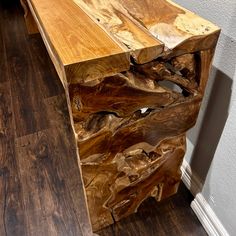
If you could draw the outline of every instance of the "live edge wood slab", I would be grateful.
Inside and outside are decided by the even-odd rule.
[[[176,193],[181,177],[180,167],[186,150],[186,131],[193,127],[196,121],[208,78],[212,59],[220,31],[218,27],[168,0],[29,0],[21,0],[25,10],[25,16],[29,32],[35,32],[38,28],[64,87],[70,113],[71,124],[73,128],[78,149],[78,163],[81,168],[87,200],[84,204],[84,211],[88,208],[93,230],[96,231],[137,211],[140,204],[149,197],[153,197],[158,201]],[[89,235],[90,219],[84,217],[85,235]]]

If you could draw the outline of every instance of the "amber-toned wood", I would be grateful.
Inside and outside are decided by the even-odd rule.
[[[0,54],[2,58],[0,65],[0,236],[40,236],[63,235],[90,236],[92,233],[86,205],[86,201],[80,169],[78,165],[75,140],[70,124],[67,106],[63,88],[59,82],[58,77],[49,58],[42,41],[38,35],[27,36],[22,10],[19,6],[19,1],[0,1]],[[74,141],[74,148],[70,148]]]
[[[218,27],[187,10],[168,0],[101,0],[72,0],[75,2],[88,14],[93,18],[95,22],[102,26],[110,33],[132,50],[131,54],[138,63],[148,62],[161,55],[161,51],[156,50],[161,43],[165,45],[165,53],[167,54],[171,53],[171,50],[190,52],[190,50],[201,50],[210,48],[216,43],[217,37],[213,38],[209,37],[212,33],[214,34],[218,31]],[[148,35],[152,35],[159,43],[154,47],[150,40],[150,36],[147,40]],[[192,45],[188,45],[190,41]]]
[[[89,1],[85,0],[75,0],[75,2],[97,22],[105,28],[105,30],[116,37],[120,41],[129,49],[131,49],[131,54],[134,59],[137,63],[144,63],[149,62],[156,58],[163,52],[164,46],[159,40],[152,36],[146,27],[134,17],[131,15],[120,1],[111,1],[107,0],[103,1],[93,0]]]
[[[108,77],[87,85],[71,85],[69,90],[71,98],[72,109],[78,141],[82,170],[92,224],[94,230],[100,229],[137,211],[140,204],[149,197],[155,197],[158,201],[176,193],[181,176],[180,169],[185,151],[185,132],[195,124],[203,94],[200,92],[199,79],[200,72],[197,67],[198,54],[186,54],[166,61],[160,59],[149,64],[141,66],[131,66],[132,70],[113,77]],[[171,84],[163,85],[163,81],[171,81]]]
[[[34,0],[30,0],[29,5],[49,52],[52,60],[56,67],[62,81],[65,82],[65,75],[70,82],[73,80],[83,80],[101,77],[104,75],[113,75],[118,72],[127,70],[129,67],[129,52],[120,44],[105,33],[103,29],[93,23],[93,21],[75,4],[70,0],[54,0],[48,1]],[[57,9],[54,11],[51,9]]]
[[[82,172],[87,199],[93,230],[96,231],[137,211],[140,205],[146,198],[153,197],[158,201],[176,193],[181,177],[180,167],[186,150],[185,132],[195,125],[206,85],[212,59],[219,34],[219,28],[211,23],[168,0],[114,0],[110,1],[84,0],[28,0],[29,5],[49,53],[63,84],[70,114],[70,120],[77,143],[80,158],[79,162]]]
[[[24,10],[24,16],[27,29],[29,34],[34,34],[39,32],[36,24],[33,18],[32,14],[29,9],[28,7],[27,0],[20,0],[20,2]]]
[[[27,38],[21,8],[18,0],[6,1],[0,1],[0,52],[3,60],[0,60],[0,186],[0,236],[13,236],[18,235],[31,236],[50,236],[55,235],[78,236],[83,235],[80,225],[86,218],[82,212],[83,204],[83,196],[79,173],[79,169],[76,163],[76,156],[71,143],[73,136],[70,127],[64,92],[39,34]],[[191,209],[190,204],[192,197],[186,188],[181,184],[178,194],[159,203],[152,199],[148,199],[139,207],[138,212],[98,232],[99,236],[127,236],[133,235],[137,236],[164,235],[192,235],[201,236],[206,235],[203,228]],[[39,126],[38,119],[43,125]],[[40,105],[45,102],[45,106]]]
[[[97,235],[104,236],[167,236],[165,235],[172,236],[180,235],[183,236],[207,236],[207,234],[201,226],[198,226],[199,222],[194,212],[188,209],[193,198],[188,192],[182,182],[182,184],[179,187],[178,193],[171,197],[160,202],[156,202],[154,198],[150,198],[144,201],[140,206],[137,213],[123,219],[115,224],[109,226],[99,231]]]

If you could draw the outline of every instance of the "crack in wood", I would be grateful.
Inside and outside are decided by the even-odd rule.
[[[132,64],[130,70],[110,77],[105,77],[86,84],[80,83],[69,85],[69,91],[78,144],[80,155],[82,171],[92,224],[95,231],[136,212],[141,203],[150,196],[159,201],[176,193],[181,178],[180,167],[185,153],[186,131],[195,124],[203,95],[200,89],[200,83],[204,78],[199,70],[203,67],[197,66],[198,60],[196,54],[189,53],[167,59],[160,58],[151,62],[142,65]],[[200,63],[211,63],[202,57]]]
[[[69,107],[70,119],[78,146],[81,167],[91,220],[94,232],[135,212],[143,201],[149,197],[153,197],[159,201],[177,192],[181,176],[180,168],[186,149],[186,133],[196,122],[209,74],[210,67],[215,48],[220,31],[218,27],[168,0],[139,0],[135,1],[121,0],[90,0],[56,1],[47,1],[31,0],[34,7],[30,5],[39,26],[50,55],[64,86]],[[57,29],[58,25],[58,13],[49,11],[55,5],[65,23],[61,21],[61,31]],[[42,147],[38,151],[42,162],[47,155],[47,147]]]

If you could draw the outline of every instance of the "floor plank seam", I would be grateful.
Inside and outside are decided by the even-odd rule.
[[[6,179],[7,171],[4,170],[6,169],[5,166],[3,170],[4,182],[4,206],[3,213],[3,217],[4,231],[6,236],[9,234],[7,234],[6,219],[6,210],[7,194],[7,186]]]
[[[81,235],[88,236],[88,233],[81,232],[86,226],[83,220],[87,217],[83,213],[84,201],[80,171],[77,161],[78,155],[74,155],[77,148],[73,149],[71,141],[73,137],[68,120],[69,113],[66,109],[67,107],[61,84],[55,71],[45,68],[48,66],[54,69],[41,38],[32,39],[26,35],[26,29],[23,25],[24,21],[23,14],[15,0],[10,1],[4,0],[12,7],[4,9],[3,15],[0,2],[0,25],[3,29],[3,35],[5,58],[3,69],[6,75],[6,90],[4,84],[4,95],[7,99],[2,105],[7,112],[2,115],[7,120],[6,129],[9,134],[3,144],[4,151],[3,160],[6,171],[5,177],[0,179],[0,191],[6,191],[0,200],[5,198],[4,204],[0,209],[0,215],[4,215],[5,230],[0,228],[0,235],[20,235],[24,236],[37,235]],[[137,213],[113,225],[109,228],[104,229],[100,236],[131,236],[187,235],[191,231],[191,235],[202,236],[206,233],[189,206],[191,195],[181,182],[180,191],[175,195],[159,204],[152,198],[147,199],[139,209]],[[0,225],[4,226],[1,218]],[[148,155],[144,150],[143,154]]]

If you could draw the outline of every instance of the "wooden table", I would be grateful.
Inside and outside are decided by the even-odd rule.
[[[168,0],[34,0],[21,0],[25,10],[25,17],[29,32],[36,32],[38,28],[64,87],[70,114],[71,122],[78,147],[78,162],[81,167],[87,200],[84,204],[84,211],[89,210],[93,230],[96,231],[137,211],[140,204],[149,197],[153,197],[159,201],[176,193],[181,177],[180,167],[182,163],[186,148],[186,131],[193,127],[196,121],[208,78],[211,63],[220,31],[218,27]],[[90,221],[86,216],[84,222],[84,229],[85,235],[89,235]]]

